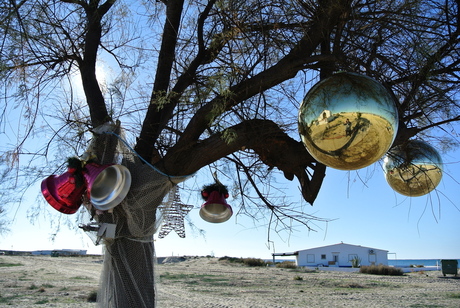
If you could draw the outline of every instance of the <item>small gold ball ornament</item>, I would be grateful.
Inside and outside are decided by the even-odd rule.
[[[442,179],[443,170],[441,157],[433,147],[423,141],[415,140],[410,140],[407,143],[397,147],[388,152],[384,159],[383,167],[386,180],[392,189],[401,194],[407,196],[414,197],[426,195],[436,188]]]

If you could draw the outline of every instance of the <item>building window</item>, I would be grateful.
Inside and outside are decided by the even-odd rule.
[[[313,254],[307,254],[307,263],[314,263],[315,261],[315,255]]]
[[[374,254],[369,254],[369,262],[371,265],[375,265],[377,261],[376,259],[376,255]]]
[[[326,259],[326,254],[321,254],[321,259],[324,260]]]

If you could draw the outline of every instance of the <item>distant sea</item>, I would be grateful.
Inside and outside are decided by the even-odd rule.
[[[388,259],[388,265],[394,266],[397,267],[409,267],[412,265],[416,266],[420,265],[427,266],[441,266],[441,259],[395,259]],[[460,259],[457,259],[459,266],[460,264]]]

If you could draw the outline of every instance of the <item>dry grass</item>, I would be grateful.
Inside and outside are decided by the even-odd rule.
[[[400,276],[404,274],[402,270],[400,268],[392,267],[380,264],[380,265],[361,266],[360,269],[360,273],[370,274],[379,275]]]
[[[441,271],[425,271],[423,275],[419,273],[408,273],[401,276],[370,275],[359,273],[331,272],[299,268],[279,268],[271,266],[249,266],[241,262],[219,261],[215,258],[191,258],[183,262],[157,265],[157,280],[158,300],[157,307],[162,308],[176,307],[183,308],[239,308],[243,307],[262,308],[306,307],[443,307],[460,308],[460,279],[451,275],[443,278]],[[102,265],[100,258],[83,258],[19,257],[1,256],[0,263],[21,265],[0,267],[0,307],[17,307],[21,308],[36,307],[80,308],[97,307],[96,297]]]

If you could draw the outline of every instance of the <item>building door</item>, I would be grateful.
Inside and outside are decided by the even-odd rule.
[[[333,261],[335,266],[339,266],[339,254],[337,253],[333,253]]]

